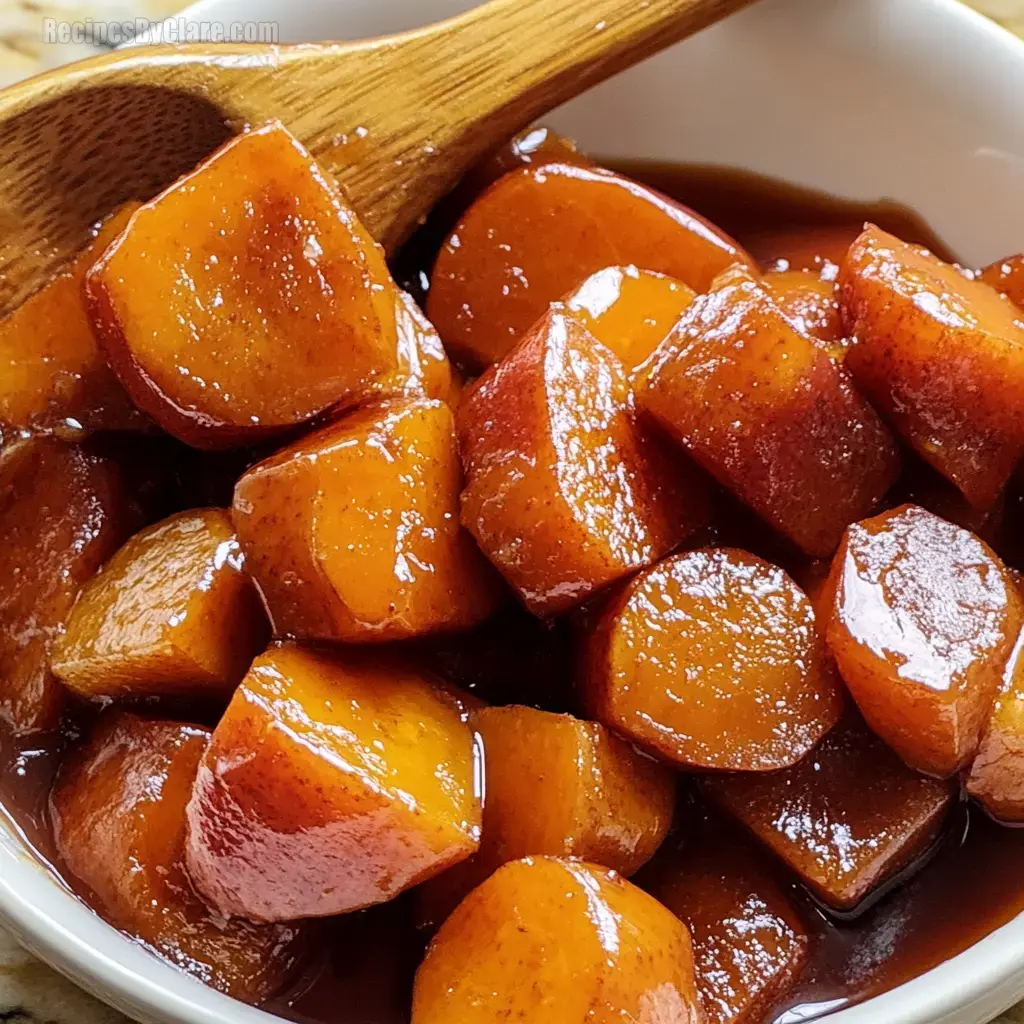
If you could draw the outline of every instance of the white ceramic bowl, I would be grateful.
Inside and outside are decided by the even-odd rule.
[[[761,4],[574,101],[549,120],[595,153],[735,165],[857,199],[893,198],[920,211],[966,263],[980,264],[1024,248],[1024,44],[952,0],[762,0]],[[141,1021],[163,1024],[269,1024],[274,1018],[217,994],[161,963],[101,922],[31,858],[0,817],[0,917],[35,953],[90,991]],[[979,1024],[1024,997],[1024,914],[944,965],[879,998],[828,1017],[829,1024]],[[353,38],[411,27],[472,7],[474,0],[203,0],[188,13],[196,21],[278,21],[282,41]]]

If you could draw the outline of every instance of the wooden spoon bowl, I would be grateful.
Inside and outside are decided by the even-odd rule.
[[[127,199],[149,199],[235,133],[273,118],[281,119],[343,183],[365,224],[391,252],[478,158],[539,116],[597,82],[752,2],[748,0],[493,0],[454,19],[400,35],[349,44],[139,46],[103,56],[29,80],[0,95],[0,316],[18,305],[84,241],[91,225]]]

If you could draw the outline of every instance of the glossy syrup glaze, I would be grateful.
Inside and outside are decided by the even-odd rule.
[[[1024,910],[1024,831],[996,827],[974,804],[954,803],[936,840],[930,832],[890,877],[888,890],[869,907],[836,914],[780,870],[778,884],[793,902],[807,934],[806,959],[794,985],[765,1010],[764,1020],[792,1024],[886,991],[951,957]],[[924,243],[945,257],[944,248],[915,216],[893,205],[851,205],[747,175],[723,174],[721,170],[620,163],[617,168],[688,204],[732,234],[760,262],[832,275],[834,264],[816,254],[838,258],[868,218],[907,240]],[[270,1011],[304,1024],[408,1024],[414,971],[422,958],[426,937],[415,926],[415,900],[408,894],[388,904],[323,923],[312,958],[284,992],[263,1004]],[[480,642],[443,639],[422,646],[430,662],[495,701],[522,701],[556,710],[574,708],[573,697],[563,689],[569,672],[571,628],[564,619],[549,629],[515,619],[497,618],[503,627],[500,637],[490,625],[476,631]],[[0,723],[0,801],[30,845],[60,870],[48,810],[48,792],[64,740],[15,739]],[[402,282],[418,288],[421,297],[443,230],[430,223],[401,257]],[[208,711],[160,703],[160,716],[210,724]],[[75,739],[90,716],[72,698],[65,735]]]

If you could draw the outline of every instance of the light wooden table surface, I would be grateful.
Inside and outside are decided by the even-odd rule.
[[[0,1020],[6,1024],[128,1024],[123,1017],[98,1003],[24,952],[0,928]],[[55,47],[40,46],[38,26],[42,17],[58,16],[63,20],[75,20],[77,10],[81,16],[133,17],[137,14],[157,17],[171,12],[174,0],[12,0],[0,0],[0,87],[31,73],[41,66],[52,66],[62,60],[81,55],[80,51],[62,54],[54,52]],[[1024,37],[1024,0],[970,0],[973,6]],[[1024,1007],[1024,1002],[1003,1017],[995,1024],[1024,1024]]]

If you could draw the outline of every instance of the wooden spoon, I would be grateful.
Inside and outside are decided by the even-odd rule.
[[[128,199],[149,199],[236,132],[273,118],[281,119],[344,184],[354,205],[369,229],[391,252],[476,160],[544,113],[618,71],[720,19],[752,0],[494,0],[451,20],[400,35],[362,42],[313,45],[235,45],[141,46],[105,55],[31,79],[0,94],[0,315],[28,296],[59,263],[83,244],[90,225]]]

